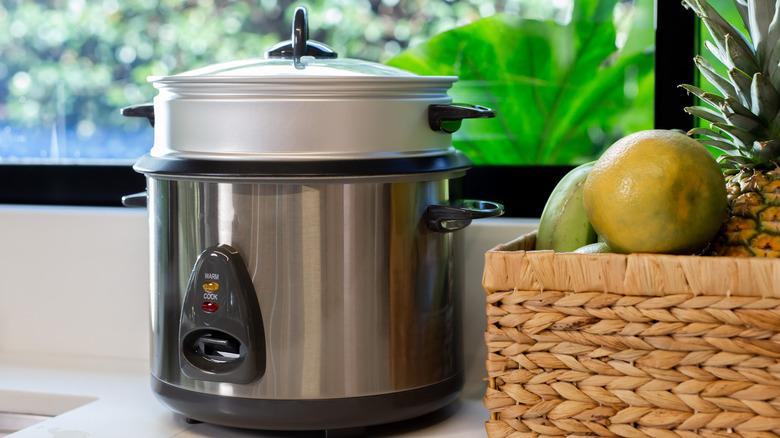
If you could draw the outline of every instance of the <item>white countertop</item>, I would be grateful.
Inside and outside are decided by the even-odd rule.
[[[7,251],[0,252],[0,264],[3,268],[3,313],[0,317],[0,411],[54,415],[49,419],[8,436],[12,438],[79,438],[306,437],[325,436],[314,432],[269,432],[233,429],[205,424],[188,424],[157,401],[151,391],[149,368],[148,248],[145,211],[132,209],[0,206],[0,239]],[[497,218],[475,222],[465,230],[466,267],[464,339],[466,385],[459,400],[438,412],[405,422],[368,428],[366,437],[476,437],[485,435],[484,423],[490,415],[481,403],[485,391],[484,300],[481,277],[485,251],[535,228],[535,221]]]
[[[0,361],[0,399],[7,398],[18,390],[22,396],[34,393],[26,398],[34,402],[44,397],[52,401],[54,414],[63,405],[85,404],[18,432],[11,434],[9,438],[104,438],[172,437],[183,438],[206,437],[302,437],[325,436],[320,432],[272,432],[234,429],[206,424],[189,424],[166,408],[155,399],[150,388],[148,366],[145,361],[94,359],[59,358],[55,361],[45,356],[13,356],[5,355]],[[420,418],[390,425],[369,427],[365,437],[435,437],[472,438],[484,433],[484,422],[489,416],[480,399],[470,399],[464,396],[447,408]],[[38,414],[42,408],[39,404],[31,406],[22,399],[13,407],[18,411],[25,411],[27,407]]]

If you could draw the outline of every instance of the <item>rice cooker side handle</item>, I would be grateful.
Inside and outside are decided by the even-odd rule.
[[[490,118],[495,117],[495,112],[491,109],[483,106],[468,104],[453,103],[448,105],[429,105],[428,110],[428,119],[430,128],[434,131],[449,134],[453,133],[459,129],[463,119],[472,118]]]
[[[137,193],[123,196],[121,200],[122,205],[126,207],[141,208],[146,208],[148,205],[148,192],[145,191]]]
[[[504,208],[502,204],[487,201],[475,200],[464,200],[448,205],[430,205],[426,210],[424,219],[431,230],[438,232],[447,233],[459,230],[470,224],[472,220],[499,216],[504,213]]]
[[[120,112],[121,115],[127,117],[143,117],[148,119],[152,127],[156,126],[155,125],[154,104],[150,103],[146,103],[148,104],[143,104],[126,107],[121,109]]]
[[[153,128],[155,124],[154,107],[153,103],[146,103],[148,104],[143,104],[126,107],[120,110],[120,115],[127,117],[143,117],[148,119]],[[148,193],[146,191],[123,196],[121,200],[123,206],[128,207],[132,207],[143,208],[147,207],[148,201]]]

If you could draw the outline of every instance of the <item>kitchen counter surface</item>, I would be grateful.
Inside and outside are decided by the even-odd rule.
[[[8,436],[14,438],[75,438],[308,437],[325,436],[319,433],[289,433],[246,431],[203,424],[188,424],[157,401],[151,389],[149,371],[149,256],[146,212],[138,209],[69,207],[0,206],[0,240],[9,251],[0,252],[0,264],[3,268],[3,312],[0,318],[0,438],[4,412],[41,414],[53,417]],[[486,250],[536,228],[536,220],[492,218],[474,222],[463,231],[465,248],[464,345],[466,386],[460,399],[441,411],[406,422],[368,428],[366,437],[484,437],[488,412],[483,406],[486,349],[483,336],[485,328],[485,296],[480,284]]]
[[[80,406],[8,436],[8,438],[77,438],[172,437],[183,438],[206,437],[288,437],[292,438],[326,436],[321,432],[275,432],[240,430],[205,424],[188,424],[179,416],[174,414],[156,400],[150,388],[147,362],[138,360],[83,359],[27,355],[21,356],[4,355],[0,360],[0,412],[3,408],[3,403],[12,405],[16,412],[25,411],[25,400],[30,400],[35,406],[28,407],[34,414],[49,408],[49,416],[79,404]],[[467,388],[461,399],[441,410],[423,417],[389,425],[369,427],[365,437],[431,437],[470,438],[484,435],[484,422],[489,416],[480,399],[465,395],[477,388]],[[35,400],[48,399],[48,406],[42,406]]]

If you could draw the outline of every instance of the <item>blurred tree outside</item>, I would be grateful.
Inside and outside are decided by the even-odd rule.
[[[295,6],[306,6],[309,12],[310,38],[329,44],[343,57],[385,62],[403,51],[443,32],[501,12],[565,24],[576,0],[312,0],[306,4],[283,0],[9,0],[0,3],[0,163],[39,162],[49,163],[108,162],[132,162],[152,147],[153,131],[144,120],[119,116],[119,108],[151,101],[156,92],[147,81],[147,76],[175,74],[211,64],[240,59],[261,57],[273,44],[290,38],[290,23]]]

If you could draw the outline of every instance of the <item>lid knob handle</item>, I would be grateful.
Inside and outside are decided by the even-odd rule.
[[[298,7],[295,11],[292,28],[292,33],[291,40],[280,43],[274,46],[265,53],[266,58],[292,59],[296,68],[301,69],[305,68],[305,64],[302,60],[303,56],[317,58],[338,58],[337,53],[330,47],[317,41],[309,40],[308,23],[308,19],[306,9],[302,7]]]
[[[308,33],[308,19],[306,9],[302,7],[296,8],[293,22],[291,39],[292,43],[293,57],[295,64],[299,63],[301,58],[307,53],[306,47],[309,36]]]

